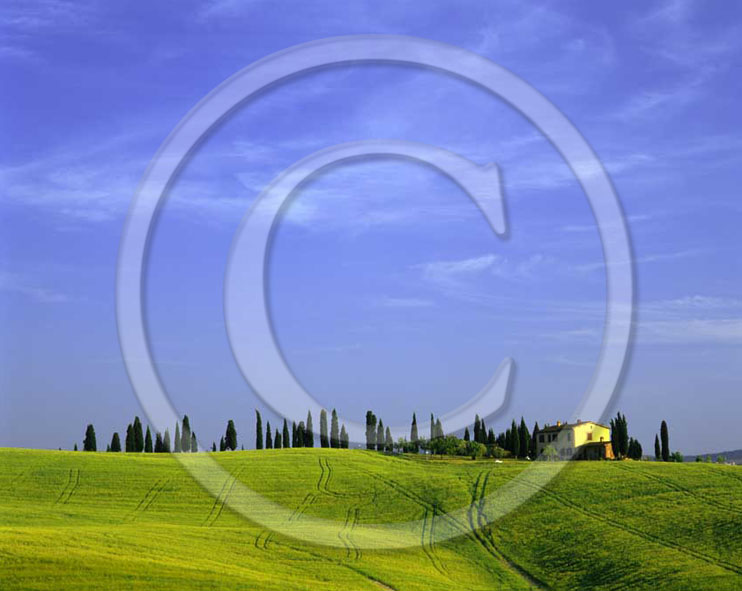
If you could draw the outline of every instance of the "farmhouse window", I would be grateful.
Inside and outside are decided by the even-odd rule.
[[[588,433],[587,434],[587,439],[588,441],[592,441],[593,437],[591,436],[593,436],[592,432]]]

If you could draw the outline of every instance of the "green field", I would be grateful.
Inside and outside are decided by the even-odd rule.
[[[506,589],[742,589],[742,468],[705,464],[668,464],[644,462],[576,462],[568,464],[546,487],[491,526],[479,527],[498,508],[486,498],[528,467],[527,463],[393,457],[365,451],[302,449],[212,454],[226,471],[216,499],[200,487],[173,456],[13,450],[0,450],[0,590],[126,589],[395,590]],[[338,541],[337,548],[302,542],[254,524],[230,510],[237,479],[291,510],[290,520],[298,525],[312,516],[333,520]],[[370,550],[363,545],[361,532],[371,523],[419,521],[421,528],[409,530],[417,545],[403,549]],[[436,530],[454,529],[458,536],[436,543]],[[208,454],[194,454],[187,461],[208,463]]]

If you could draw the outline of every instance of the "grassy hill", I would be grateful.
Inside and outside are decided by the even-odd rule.
[[[503,589],[742,589],[742,468],[709,464],[670,464],[635,462],[570,463],[541,492],[489,527],[478,526],[498,508],[485,498],[529,466],[525,463],[391,457],[364,451],[302,449],[212,454],[228,472],[216,500],[196,483],[172,456],[12,450],[0,450],[0,588],[45,590],[124,589],[400,590]],[[339,547],[319,546],[276,534],[233,513],[225,501],[237,479],[293,511],[290,518],[298,524],[312,515],[336,521]],[[357,539],[366,524],[422,520],[414,548],[368,551]],[[456,528],[459,536],[436,544],[436,528]],[[187,461],[204,463],[207,454],[196,454]],[[459,518],[444,513],[464,508]]]

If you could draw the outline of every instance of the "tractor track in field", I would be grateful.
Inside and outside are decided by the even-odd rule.
[[[348,559],[353,558],[356,560],[360,559],[362,555],[362,550],[352,541],[351,534],[358,522],[358,518],[360,512],[358,508],[348,508],[343,527],[338,532],[337,536],[344,545],[346,550],[346,556]]]
[[[272,539],[273,535],[273,531],[264,529],[258,535],[255,540],[254,544],[257,549],[265,551],[268,550],[268,544]],[[262,536],[266,533],[265,537]]]
[[[320,469],[320,475],[316,487],[319,492],[338,498],[361,498],[367,496],[365,492],[357,493],[342,493],[330,489],[329,485],[333,475],[333,470],[328,459],[320,457],[318,461]]]
[[[64,487],[55,501],[54,505],[61,504],[67,504],[79,485],[80,481],[80,469],[70,469],[69,472],[67,481]]]
[[[368,573],[361,568],[350,563],[343,559],[339,559],[324,555],[302,547],[281,543],[280,545],[293,550],[297,552],[306,554],[317,560],[333,564],[351,571],[363,577],[372,583],[388,591],[398,591],[397,588],[377,577]]]
[[[320,475],[316,485],[317,491],[334,497],[338,497],[345,496],[329,489],[329,482],[332,475],[332,470],[325,458],[319,457],[318,462],[320,469]]]
[[[238,469],[225,479],[219,494],[212,505],[210,512],[203,524],[206,527],[211,527],[219,518],[238,479],[239,474],[243,471],[244,467]]]
[[[294,521],[304,514],[308,508],[312,505],[317,498],[315,494],[311,493],[307,493],[302,501],[299,505],[289,517],[288,520],[290,521]]]
[[[682,493],[697,499],[703,502],[721,509],[725,511],[730,511],[742,515],[742,508],[736,507],[706,496],[693,490],[673,482],[668,479],[658,475],[649,473],[637,468],[625,466],[618,464],[615,466],[622,470],[638,474],[646,478],[658,482],[671,489]]]
[[[426,507],[423,508],[423,524],[421,532],[421,546],[423,551],[436,570],[443,575],[448,577],[449,574],[443,563],[437,554],[434,540],[435,514],[435,510],[431,511]]]
[[[488,526],[489,522],[485,512],[485,500],[487,484],[491,475],[491,470],[482,470],[473,483],[471,503],[467,513],[472,532],[479,544],[491,555],[499,561],[512,572],[518,574],[531,588],[540,589],[549,589],[548,585],[505,555],[497,546]]]
[[[137,506],[128,517],[127,519],[133,521],[141,514],[148,510],[157,497],[168,483],[170,479],[162,479],[155,482],[145,494]]]
[[[391,479],[370,471],[365,472],[380,481],[410,500],[425,509],[432,510],[436,509],[434,505],[413,491],[406,487]],[[467,535],[471,533],[467,526],[450,515],[444,513],[439,516],[443,518],[463,535]]]
[[[529,482],[521,479],[520,484],[528,486],[548,496],[563,505],[577,512],[630,534],[648,541],[679,552],[736,574],[742,574],[742,565],[732,563],[713,557],[701,552],[647,532],[635,527],[610,518],[598,512],[584,507],[547,488]]]
[[[439,517],[444,519],[450,524],[461,531],[461,534],[469,536],[471,533],[466,526],[450,516],[446,514],[438,515],[438,510],[436,506],[432,504],[416,493],[393,480],[372,472],[366,472],[371,476],[383,482],[388,486],[421,507],[423,510],[423,525],[421,533],[421,546],[425,554],[436,569],[442,574],[450,578],[448,571],[444,564],[438,555],[435,544],[435,518]]]

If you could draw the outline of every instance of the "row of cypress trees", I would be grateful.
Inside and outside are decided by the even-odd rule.
[[[499,447],[510,452],[514,457],[525,457],[531,454],[535,454],[535,437],[532,438],[523,418],[519,428],[514,421],[509,429],[497,436],[492,429],[487,429],[484,419],[476,415],[473,426],[473,437],[468,426],[464,431],[463,440],[467,442],[472,441],[490,447]],[[428,439],[420,438],[416,414],[413,413],[410,429],[410,439],[397,442],[396,446],[407,452],[416,452],[421,449],[427,449],[430,443],[446,437],[440,418],[431,413]],[[380,451],[392,451],[395,445],[389,427],[384,427],[383,422],[372,410],[366,412],[366,449]],[[538,423],[533,430],[538,432]]]
[[[487,429],[484,419],[476,415],[473,426],[473,435],[467,426],[462,437],[464,441],[473,441],[491,448],[497,447],[509,452],[514,457],[524,459],[528,457],[535,458],[537,454],[537,437],[540,431],[537,421],[531,432],[522,416],[519,424],[512,420],[511,426],[496,436],[492,429]],[[643,457],[643,450],[639,441],[628,435],[628,425],[625,415],[618,413],[616,418],[611,420],[611,440],[615,456],[619,458],[626,457],[639,460]],[[366,412],[366,450],[391,451],[394,447],[389,429],[384,430],[383,423],[371,410]],[[418,451],[425,442],[419,438],[416,415],[413,413],[410,435],[411,446],[401,444],[405,451]],[[663,445],[661,451],[659,437],[655,440],[656,455],[672,459],[669,453],[667,426],[663,420],[661,431]],[[441,421],[430,414],[430,441],[444,437]]]
[[[276,426],[275,433],[272,432],[270,422],[266,423],[265,436],[263,432],[262,416],[256,408],[256,449],[277,449],[286,448],[315,447],[315,436],[311,411],[308,412],[306,422],[300,421],[298,425],[292,421],[291,432],[289,432],[288,421],[284,419],[281,431]],[[332,410],[330,427],[328,433],[328,422],[326,410],[322,409],[320,415],[320,447],[329,448],[347,449],[349,445],[349,437],[344,424],[340,427],[336,410]]]
[[[370,450],[385,451],[393,451],[394,444],[389,426],[385,428],[382,420],[376,416],[370,409],[366,414],[366,428],[365,433],[366,449]]]
[[[611,433],[611,443],[614,455],[617,459],[628,458],[638,460],[642,459],[643,455],[643,450],[639,441],[628,435],[628,424],[625,416],[618,412],[616,417],[610,421]]]
[[[148,425],[145,434],[142,423],[139,417],[135,416],[134,421],[127,425],[123,450],[128,453],[166,453],[197,452],[198,448],[196,434],[191,428],[189,418],[185,415],[182,422],[176,422],[174,439],[171,440],[169,429],[166,429],[164,435],[157,433],[153,443],[152,433]],[[83,444],[83,451],[97,451],[97,444],[94,426],[90,423],[86,428]],[[106,447],[106,452],[122,452],[121,438],[118,432],[114,432],[110,443]]]

